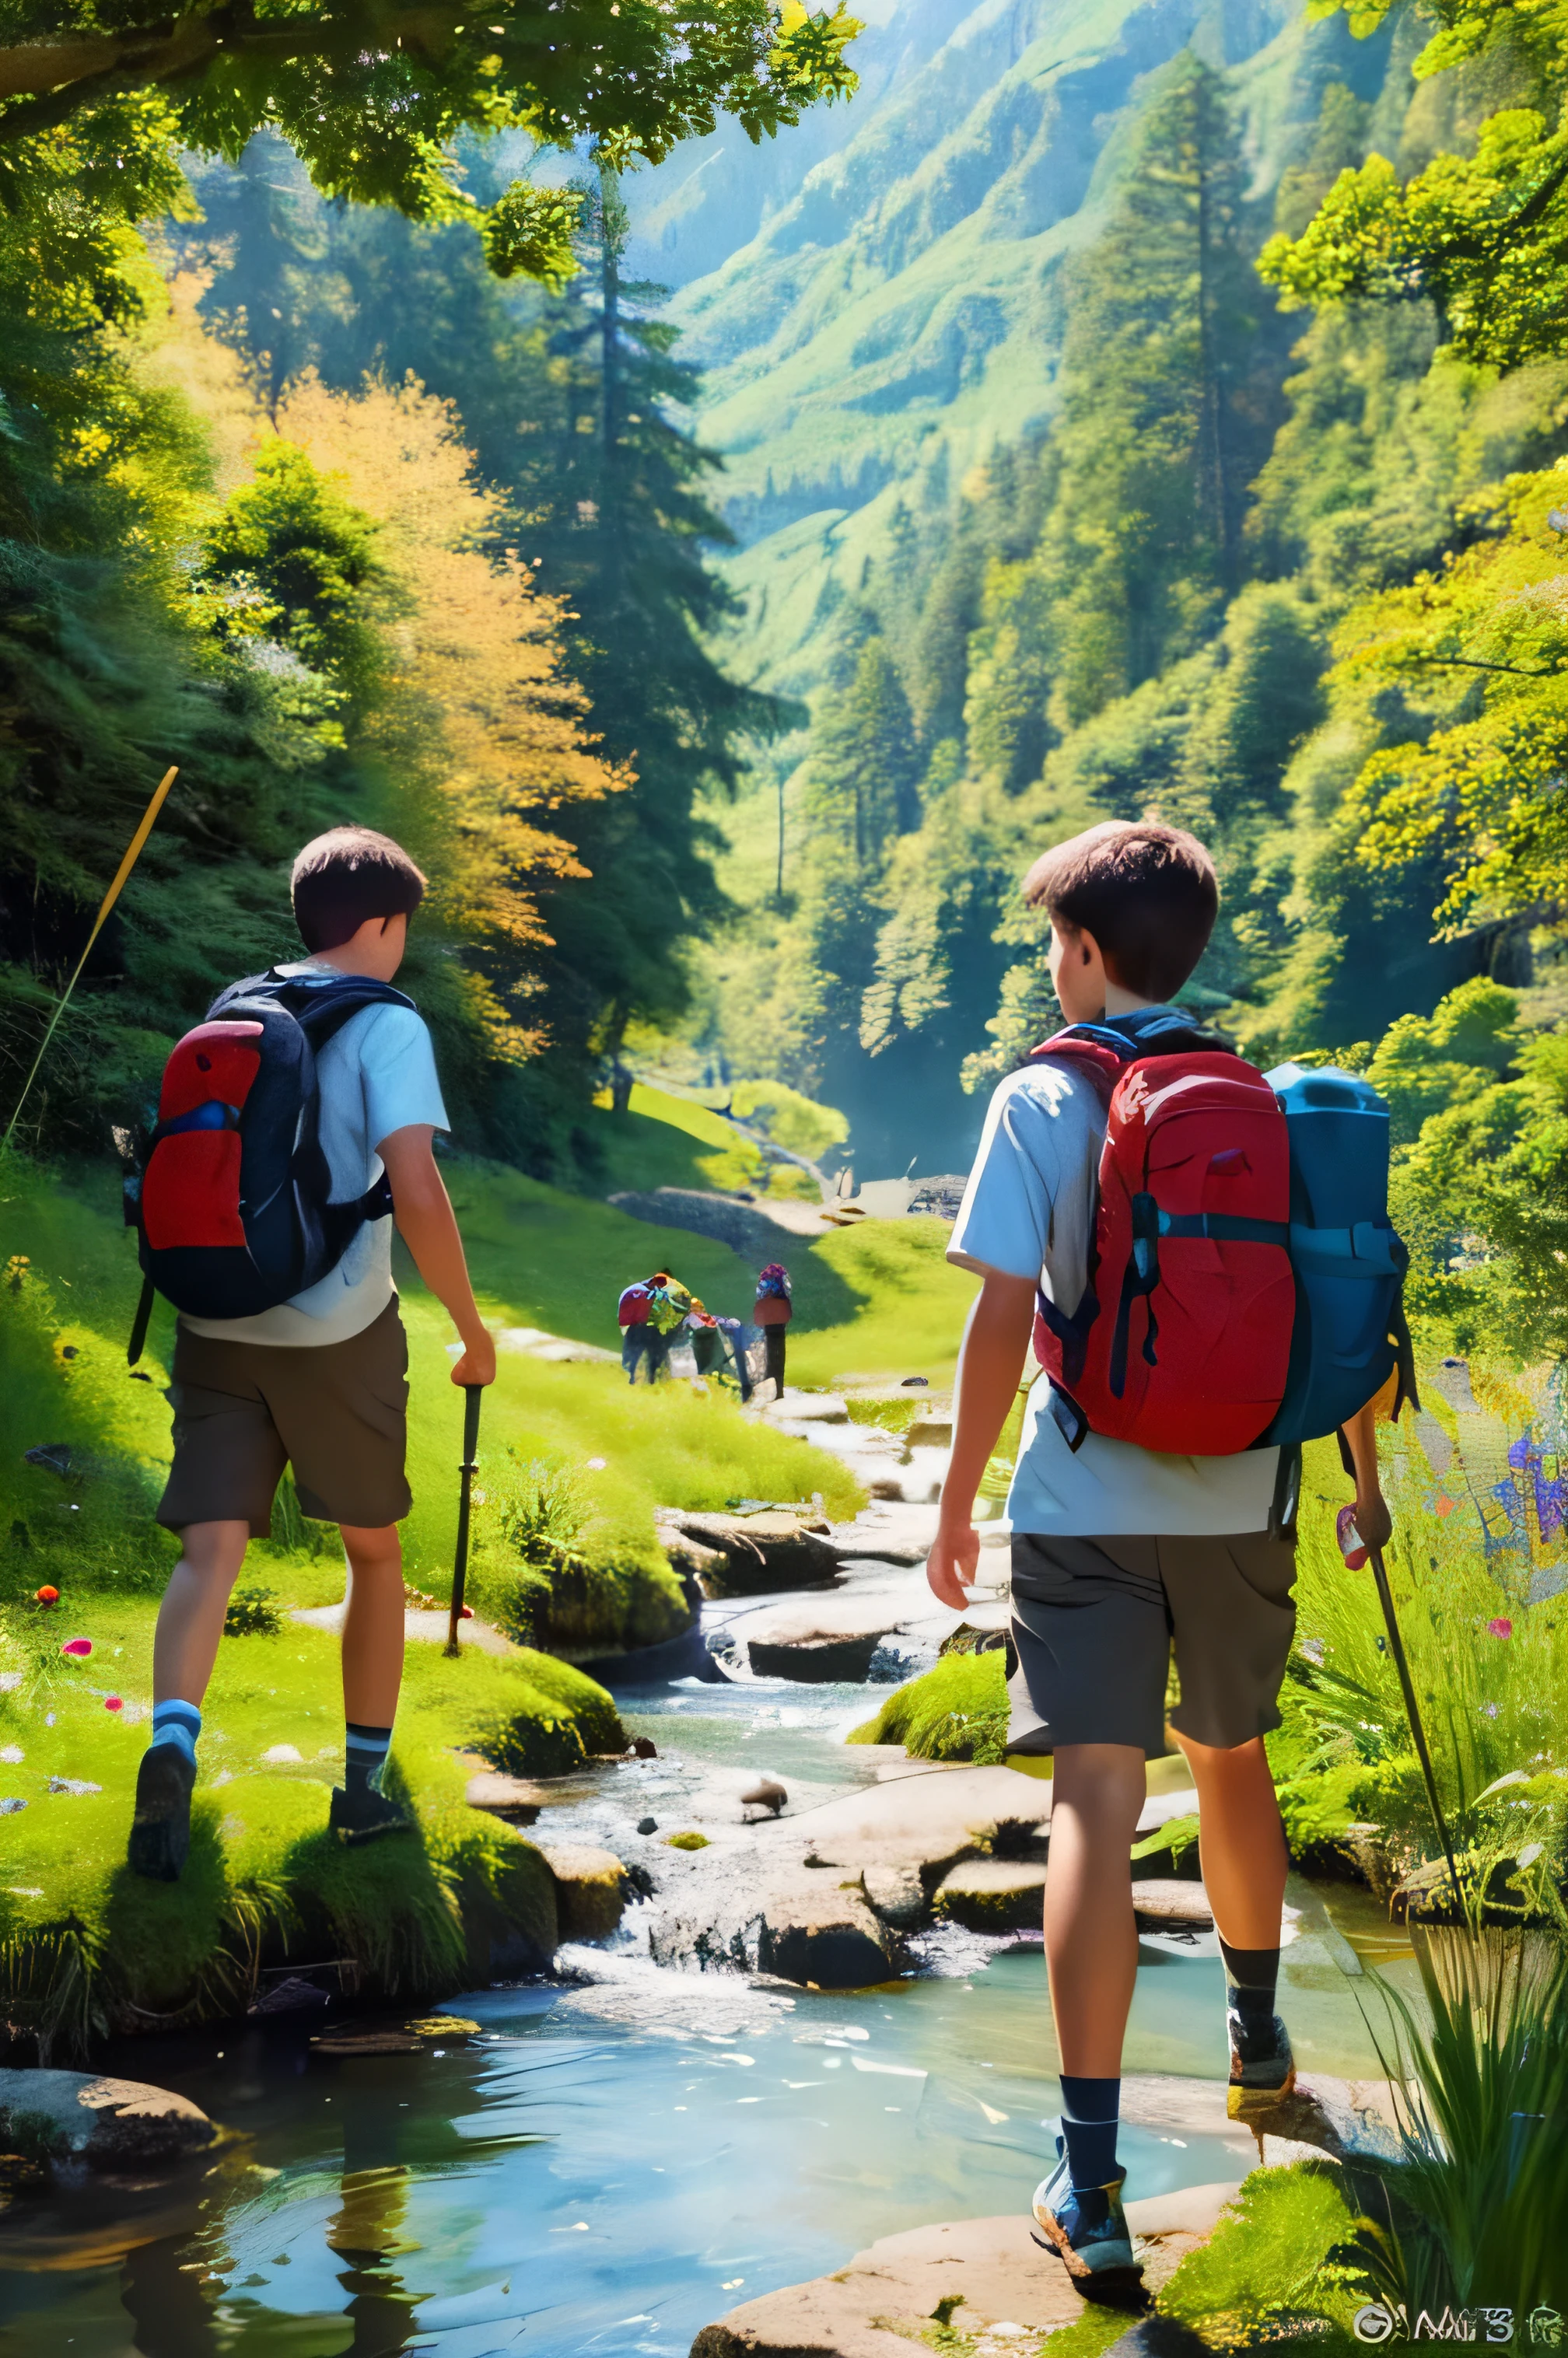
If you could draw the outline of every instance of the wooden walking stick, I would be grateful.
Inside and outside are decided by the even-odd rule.
[[[463,1459],[460,1467],[460,1506],[446,1655],[453,1658],[460,1653],[459,1628],[462,1616],[469,1552],[471,1484],[474,1472],[483,1386],[465,1385]]]
[[[91,934],[64,991],[53,1011],[0,1145],[0,1153],[7,1150],[27,1098],[59,1022],[70,1001],[87,959],[146,841],[167,795],[178,773],[177,765],[168,768],[154,794],[99,909]]]

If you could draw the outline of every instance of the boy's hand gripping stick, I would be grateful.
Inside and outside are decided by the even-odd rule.
[[[460,1466],[460,1506],[446,1655],[450,1657],[459,1654],[459,1628],[463,1613],[470,1537],[471,1485],[474,1473],[483,1387],[479,1385],[465,1386],[463,1458]]]
[[[1336,1520],[1336,1538],[1348,1568],[1358,1569],[1365,1565],[1369,1556],[1388,1637],[1389,1649],[1397,1671],[1412,1738],[1422,1772],[1434,1824],[1449,1872],[1455,1905],[1462,1905],[1462,1889],[1450,1833],[1438,1795],[1433,1768],[1380,1548],[1368,1548],[1356,1527],[1354,1507],[1342,1509]]]

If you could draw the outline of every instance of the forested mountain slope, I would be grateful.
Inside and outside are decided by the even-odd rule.
[[[986,0],[964,13],[915,0],[877,37],[881,49],[903,35],[898,64],[848,139],[719,270],[684,289],[673,309],[685,330],[684,355],[705,370],[704,432],[727,457],[726,515],[748,547],[733,576],[752,598],[752,625],[772,684],[807,694],[822,683],[837,602],[858,589],[866,559],[887,554],[889,523],[901,498],[918,514],[942,514],[968,470],[995,446],[1035,431],[1054,412],[1065,317],[1061,263],[1092,234],[1123,174],[1141,81],[1187,47],[1233,74],[1253,195],[1269,189],[1315,118],[1325,83],[1337,78],[1370,96],[1382,83],[1388,44],[1351,42],[1341,20],[1310,27],[1294,0]],[[845,110],[823,109],[812,132],[821,139]]]
[[[1509,234],[1509,207],[1555,238],[1562,59],[1457,0],[1348,19],[1279,7],[1094,6],[980,8],[881,96],[747,246],[678,297],[743,549],[728,562],[757,677],[812,700],[813,728],[776,748],[725,824],[742,926],[703,943],[689,1052],[737,1072],[773,1073],[846,1109],[861,1169],[963,1168],[991,1084],[1055,1019],[1017,880],[1038,850],[1098,817],[1155,812],[1195,827],[1217,851],[1225,909],[1191,993],[1259,1055],[1352,1051],[1475,977],[1552,991],[1563,898],[1554,571],[1568,385],[1551,256]],[[1432,15],[1469,27],[1427,55]]]

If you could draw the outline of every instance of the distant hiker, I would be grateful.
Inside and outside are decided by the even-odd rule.
[[[706,1378],[719,1371],[724,1357],[724,1339],[719,1330],[718,1320],[708,1313],[699,1299],[694,1297],[687,1321],[698,1378]]]
[[[687,1290],[666,1271],[659,1271],[648,1281],[647,1338],[644,1347],[647,1367],[647,1382],[654,1382],[668,1374],[669,1354],[689,1312],[691,1297]]]
[[[661,1340],[650,1319],[651,1297],[655,1281],[651,1278],[625,1287],[618,1300],[618,1321],[622,1333],[622,1362],[630,1383],[635,1384],[638,1365],[645,1359],[649,1360],[647,1381],[654,1380],[654,1347]]]
[[[750,1400],[753,1387],[747,1354],[749,1340],[752,1332],[741,1320],[719,1314],[715,1323],[730,1356],[743,1403]]]
[[[1302,1440],[1342,1429],[1357,1463],[1357,1528],[1379,1546],[1389,1533],[1368,1403],[1400,1359],[1402,1249],[1386,1217],[1387,1107],[1352,1076],[1288,1066],[1264,1076],[1169,1001],[1195,968],[1217,914],[1215,866],[1195,838],[1161,823],[1108,821],[1046,852],[1025,879],[1024,898],[1050,916],[1049,971],[1067,1025],[995,1091],[946,1257],[984,1280],[961,1346],[952,1455],[927,1579],[942,1604],[961,1610],[979,1563],[972,1505],[1017,1390],[1032,1336],[1045,1374],[1032,1387],[1011,1492],[1013,1674],[1010,1748],[1054,1755],[1044,1934],[1062,2078],[1060,2160],[1033,2195],[1033,2220],[1078,2285],[1131,2286],[1141,2274],[1125,2216],[1117,2147],[1122,2045],[1138,1956],[1127,1860],[1146,1794],[1145,1759],[1165,1753],[1166,1687],[1173,1643],[1182,1696],[1170,1717],[1198,1792],[1205,1878],[1227,1972],[1230,2118],[1260,2122],[1294,2083],[1292,2042],[1275,2007],[1287,1851],[1265,1747],[1293,1637],[1294,1496]]]
[[[449,1129],[427,1031],[410,1000],[392,987],[426,879],[395,841],[360,827],[340,827],[308,843],[293,864],[292,906],[308,957],[230,989],[170,1055],[136,1208],[145,1271],[179,1311],[172,1370],[174,1460],[157,1516],[183,1543],[157,1620],[151,1742],[140,1764],[128,1861],[138,1875],[174,1881],[187,1856],[202,1704],[249,1539],[267,1536],[276,1489],[287,1465],[306,1516],[340,1524],[349,1571],[341,1660],[347,1724],[345,1783],[331,1794],[330,1825],[358,1840],[409,1826],[407,1812],[381,1789],[402,1677],[405,1597],[398,1524],[412,1504],[405,1469],[407,1349],[391,1271],[392,1220],[462,1339],[451,1382],[487,1386],[495,1378],[495,1347],[475,1305],[456,1220],[431,1149],[435,1131]]]
[[[759,1274],[753,1314],[754,1323],[764,1330],[766,1356],[764,1376],[774,1383],[774,1398],[783,1399],[785,1379],[785,1334],[792,1314],[791,1283],[784,1266],[777,1262],[767,1264]]]

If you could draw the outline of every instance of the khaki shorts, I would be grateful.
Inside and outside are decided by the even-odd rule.
[[[275,1494],[286,1466],[291,1465],[301,1509],[308,1517],[367,1529],[383,1529],[407,1515],[412,1500],[405,1472],[407,1345],[395,1299],[365,1330],[345,1341],[312,1348],[218,1340],[178,1327],[169,1397],[174,1412],[174,1459],[157,1520],[176,1530],[199,1521],[244,1520],[254,1538],[267,1536]]]
[[[1047,1753],[1065,1745],[1101,1743],[1138,1747],[1149,1758],[1164,1754],[1165,1696],[1173,1643],[1182,1696],[1170,1719],[1175,1729],[1207,1747],[1231,1749],[1281,1725],[1277,1699],[1294,1631],[1295,1539],[1268,1535],[1074,1537],[1013,1533],[1011,1544],[1012,1644],[1017,1664],[1010,1679],[1010,1751]]]

